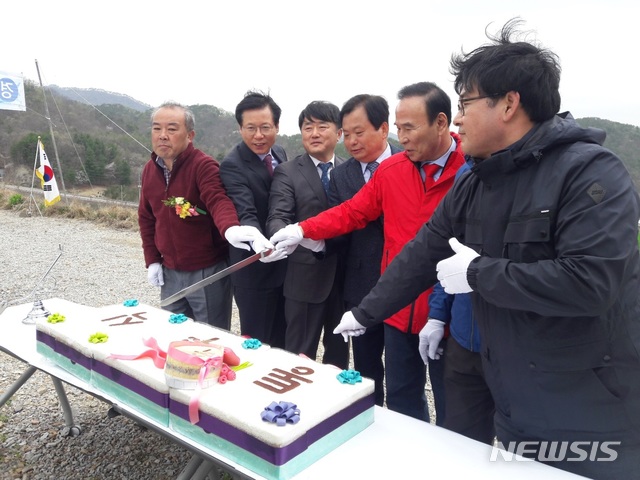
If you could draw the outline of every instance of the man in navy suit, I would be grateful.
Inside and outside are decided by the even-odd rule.
[[[339,321],[344,311],[342,292],[343,267],[339,244],[342,240],[337,239],[326,242],[310,240],[301,244],[289,255],[284,285],[286,329],[285,349],[293,353],[302,353],[315,360],[320,337],[324,328],[323,346],[324,350],[323,363],[333,364],[344,369],[348,368],[349,356],[348,344],[339,337],[331,333]],[[307,219],[329,208],[328,194],[330,173],[345,160],[335,155],[334,150],[341,136],[339,107],[327,102],[311,102],[300,114],[299,121],[303,145],[306,152],[276,169],[271,187],[267,231],[273,233],[286,226]]]
[[[228,195],[234,204],[242,225],[253,225],[265,234],[268,213],[269,195],[274,169],[287,160],[286,151],[275,143],[278,132],[281,109],[268,94],[249,91],[236,107],[235,114],[243,140],[227,154],[220,166],[220,175]],[[247,335],[280,348],[284,347],[284,332],[286,327],[284,313],[283,284],[287,260],[270,263],[256,262],[232,274],[233,293],[239,312],[242,335]],[[231,247],[230,260],[232,264],[242,260],[253,253]],[[275,254],[268,259],[276,260]]]
[[[332,173],[329,200],[331,206],[338,205],[352,197],[369,180],[380,163],[393,154],[398,153],[400,149],[389,144],[387,140],[389,129],[389,107],[387,101],[381,96],[363,94],[352,97],[344,104],[340,113],[343,131],[345,147],[352,157],[342,164],[336,167]],[[381,218],[360,229],[349,234],[346,256],[344,287],[344,301],[347,311],[355,307],[377,282],[380,272],[384,241],[382,222]],[[354,366],[362,375],[371,378],[375,381],[376,404],[382,406],[384,402],[384,367],[382,358],[384,349],[384,328],[381,324],[367,330],[364,335],[352,338]]]

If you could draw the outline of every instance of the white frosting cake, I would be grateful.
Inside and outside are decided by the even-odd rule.
[[[246,349],[246,339],[208,325],[187,320],[181,323],[170,323],[171,312],[144,305],[129,306],[115,305],[96,309],[74,304],[68,311],[58,313],[66,317],[64,322],[54,324],[40,319],[36,325],[38,349],[42,354],[128,406],[166,426],[268,478],[283,479],[291,477],[368,426],[373,422],[373,382],[367,378],[353,384],[339,382],[340,369],[264,345],[256,349]],[[197,388],[180,390],[168,387],[164,369],[169,344],[182,345],[184,340],[215,346],[218,360],[222,350],[229,365],[223,365],[220,381],[199,384]],[[90,343],[89,338],[100,338],[103,333],[109,338],[103,343]]]

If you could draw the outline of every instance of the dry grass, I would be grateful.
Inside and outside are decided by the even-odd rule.
[[[138,231],[137,208],[125,206],[118,202],[97,204],[89,200],[75,199],[68,201],[63,200],[51,206],[45,208],[43,200],[35,200],[18,192],[3,188],[0,192],[0,208],[14,211],[21,216],[39,215],[38,209],[43,216],[87,220],[118,229]]]

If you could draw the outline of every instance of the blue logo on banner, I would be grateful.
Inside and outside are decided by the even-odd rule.
[[[4,77],[6,78],[0,78],[0,101],[7,102],[11,102],[15,101],[18,97],[19,93],[18,85],[10,78]]]

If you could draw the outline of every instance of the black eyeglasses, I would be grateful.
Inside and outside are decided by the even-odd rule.
[[[490,98],[496,98],[505,95],[504,93],[498,93],[494,94],[483,95],[467,98],[460,98],[457,105],[459,113],[460,111],[463,117],[465,115],[465,105],[470,102],[481,99]]]

